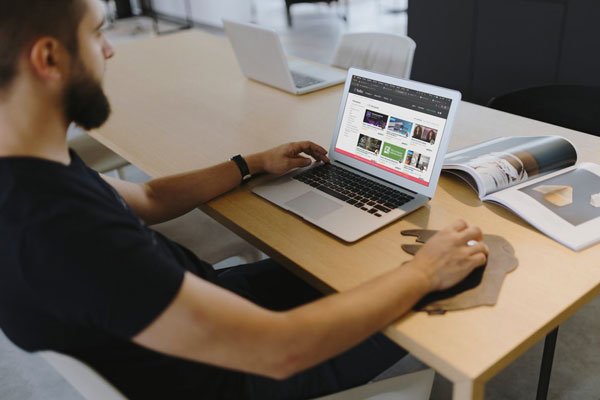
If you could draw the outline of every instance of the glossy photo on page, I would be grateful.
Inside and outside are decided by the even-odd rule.
[[[520,191],[532,197],[545,207],[567,222],[575,226],[595,219],[600,217],[600,177],[589,171],[584,169],[576,169],[571,171],[543,181],[521,188]]]
[[[445,168],[451,166],[461,166],[478,181],[478,190],[482,196],[558,170],[574,165],[577,159],[577,154],[573,145],[566,139],[556,136],[544,136],[540,137],[509,137],[497,139],[467,148],[463,150],[449,154],[445,161]]]

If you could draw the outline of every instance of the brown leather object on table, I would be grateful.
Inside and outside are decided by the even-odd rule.
[[[494,305],[497,301],[498,297],[505,275],[515,269],[518,265],[518,260],[515,256],[513,247],[507,240],[500,236],[485,234],[484,241],[489,248],[488,262],[482,267],[475,269],[470,275],[457,285],[448,289],[431,293],[419,301],[415,306],[416,310],[432,313],[444,313],[448,311],[464,309],[484,305]],[[407,230],[400,232],[404,236],[415,236],[418,243],[425,243],[438,231],[430,230],[420,230]],[[423,245],[402,245],[402,249],[413,256]]]

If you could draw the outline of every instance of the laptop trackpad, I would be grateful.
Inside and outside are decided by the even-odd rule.
[[[285,203],[290,208],[312,219],[317,220],[334,211],[342,207],[343,206],[313,191],[310,191]]]

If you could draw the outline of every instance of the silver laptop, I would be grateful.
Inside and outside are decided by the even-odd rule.
[[[309,167],[297,170],[254,188],[253,192],[319,227],[348,242],[355,241],[426,204],[434,195],[451,134],[452,125],[462,95],[456,91],[355,69],[349,69],[336,126],[329,150],[330,164],[315,163]]]
[[[244,75],[249,78],[294,94],[303,94],[344,82],[346,75],[346,71],[337,68],[298,59],[287,59],[278,36],[275,31],[252,24],[241,23],[228,20],[224,20],[225,31],[232,45],[239,64]]]

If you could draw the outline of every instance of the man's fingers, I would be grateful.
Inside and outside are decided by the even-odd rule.
[[[481,230],[479,227],[473,226],[469,226],[459,232],[458,235],[458,240],[462,242],[466,243],[471,240],[480,241],[483,239],[483,235]]]
[[[468,244],[467,246],[467,250],[468,254],[473,255],[479,253],[486,255],[489,253],[489,249],[487,245],[486,244],[482,242],[474,241],[474,244]]]
[[[475,268],[481,266],[482,266],[487,262],[487,258],[486,254],[480,252],[470,256],[469,259],[470,264]]]
[[[328,159],[327,155],[327,150],[324,148],[316,144],[311,142],[310,146],[313,157],[317,154],[320,159],[320,161],[327,162],[331,161]]]
[[[305,152],[310,153],[308,152],[321,153],[326,153],[326,150],[320,146],[310,141],[299,141],[301,142],[296,142],[292,143],[292,147],[294,148],[294,152],[298,153]]]
[[[321,161],[325,163],[330,163],[330,160],[326,154],[327,153],[318,153],[315,155],[316,154],[311,154],[316,160]]]
[[[326,154],[327,152],[327,150],[321,146],[313,142],[309,141],[307,141],[308,146],[310,149],[312,151],[319,154]]]
[[[449,227],[454,230],[458,231],[462,231],[468,227],[468,225],[464,220],[460,219],[454,221]]]
[[[312,163],[311,159],[305,157],[299,156],[295,156],[297,157],[291,158],[289,160],[290,164],[290,168],[294,168],[303,167],[309,166]]]
[[[296,155],[303,152],[311,156],[316,160],[325,162],[329,162],[329,158],[327,156],[327,150],[320,146],[310,141],[303,141],[301,142],[297,142],[292,144],[293,150]]]

